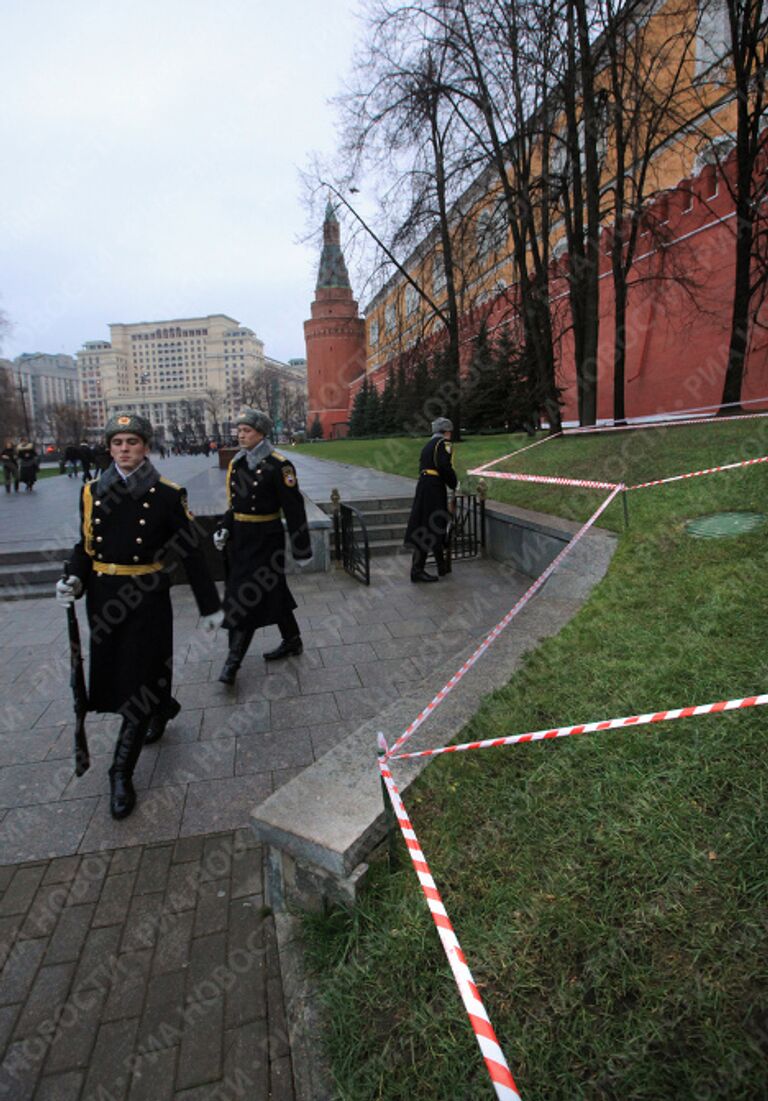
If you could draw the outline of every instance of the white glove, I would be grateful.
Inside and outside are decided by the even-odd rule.
[[[66,607],[73,604],[76,598],[80,596],[83,590],[83,585],[80,579],[73,575],[71,575],[66,578],[62,578],[57,581],[55,589],[56,602]]]
[[[304,569],[312,563],[314,559],[314,556],[310,556],[310,557],[302,559],[295,559],[296,564],[300,569]]]
[[[222,609],[217,610],[219,611],[201,617],[200,626],[205,632],[212,632],[223,625],[224,617],[224,613]]]
[[[213,542],[217,551],[223,551],[229,539],[229,530],[221,528],[213,533]]]

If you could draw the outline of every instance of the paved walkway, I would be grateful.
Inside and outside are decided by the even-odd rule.
[[[184,709],[159,744],[144,749],[137,771],[138,809],[119,824],[109,817],[107,771],[118,721],[112,717],[89,717],[92,769],[80,780],[73,776],[65,617],[52,599],[0,603],[0,865],[0,960],[6,960],[0,978],[0,1094],[19,1101],[82,1101],[93,1098],[199,1101],[241,1097],[294,1101],[290,1061],[283,1023],[281,989],[272,953],[273,923],[263,911],[261,852],[245,828],[252,807],[405,692],[432,696],[429,675],[499,620],[526,585],[525,579],[489,560],[456,564],[453,575],[432,586],[412,586],[404,558],[375,561],[370,589],[339,572],[291,577],[306,649],[302,656],[268,667],[259,655],[278,640],[275,627],[259,631],[233,689],[217,682],[226,639],[202,635],[189,590],[175,589],[175,685]],[[33,494],[0,495],[0,553],[35,545],[57,549],[74,541],[78,485],[64,477],[40,482]],[[347,500],[409,494],[412,482],[297,456],[301,485],[319,501],[336,485]],[[203,513],[221,509],[224,474],[200,457],[158,463],[165,474],[188,487],[193,510]]]

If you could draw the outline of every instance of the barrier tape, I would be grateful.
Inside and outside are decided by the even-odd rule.
[[[466,960],[447,913],[391,773],[384,760],[380,757],[378,765],[412,862],[467,1013],[497,1097],[501,1101],[520,1101],[520,1096]],[[381,733],[379,739],[380,749],[386,751],[386,744]]]
[[[480,475],[499,463],[507,459],[515,457],[526,451],[559,437],[563,434],[561,431],[546,436],[518,450],[483,464],[468,473]]]
[[[677,481],[707,475],[724,471],[753,465],[768,462],[768,456],[763,456],[733,463],[655,480],[627,487],[630,490],[646,488]]]
[[[585,434],[640,429],[663,428],[674,426],[684,426],[700,424],[716,424],[736,420],[740,421],[768,417],[768,412],[755,412],[757,413],[737,414],[722,417],[713,415],[699,418],[683,418],[668,420],[651,421],[621,425],[583,426],[571,429],[563,429],[563,437]],[[758,400],[768,400],[768,399],[754,399]]]
[[[470,750],[490,748],[528,742],[566,737],[571,735],[631,727],[691,717],[744,709],[768,704],[768,693],[750,697],[688,707],[660,711],[644,714],[569,726],[438,748],[390,755],[390,760],[404,760]]]
[[[546,484],[565,485],[601,489],[615,489],[618,483],[578,479],[556,476],[499,472],[487,470],[480,471],[476,468],[468,471],[469,475],[477,475],[481,472],[485,477],[492,478]]]
[[[563,549],[521,597],[513,607],[491,631],[479,646],[398,738],[388,752],[393,753],[401,747],[431,714],[482,655],[544,583],[576,545],[624,487],[618,484],[593,514],[575,534]]]

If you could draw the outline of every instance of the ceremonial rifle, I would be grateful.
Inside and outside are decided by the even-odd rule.
[[[72,690],[76,723],[74,734],[75,758],[75,773],[79,778],[90,768],[90,759],[85,726],[85,718],[88,708],[88,700],[83,668],[82,649],[78,622],[73,601],[66,607],[70,656],[70,685]],[[64,563],[64,579],[70,576],[69,563]]]

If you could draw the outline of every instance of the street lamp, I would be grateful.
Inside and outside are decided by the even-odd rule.
[[[28,440],[30,437],[30,431],[27,410],[24,396],[25,392],[25,388],[22,383],[21,369],[20,364],[17,369],[18,381],[18,389],[21,401],[25,428],[25,435]]]
[[[360,224],[405,279],[414,289],[440,319],[447,328],[449,328],[449,318],[445,313],[431,298],[399,262],[388,248],[337,188],[326,181],[320,179],[319,184],[332,192]],[[359,188],[350,187],[350,192],[359,194]]]

